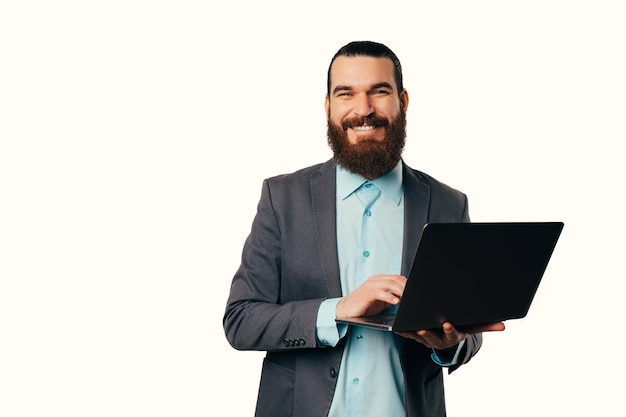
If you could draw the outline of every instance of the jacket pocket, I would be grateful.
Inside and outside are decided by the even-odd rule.
[[[256,410],[255,417],[291,417],[293,409],[293,401],[295,378],[295,372],[279,365],[265,358],[263,362],[261,378]]]

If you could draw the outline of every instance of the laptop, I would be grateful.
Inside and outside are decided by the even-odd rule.
[[[505,223],[430,223],[425,225],[414,262],[408,278],[404,293],[395,313],[346,319],[337,322],[363,326],[388,331],[414,331],[424,329],[441,329],[442,324],[448,321],[461,330],[470,326],[522,318],[526,316],[564,226],[564,222],[509,222]]]

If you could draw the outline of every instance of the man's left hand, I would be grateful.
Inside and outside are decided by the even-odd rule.
[[[428,330],[421,330],[414,332],[397,332],[401,336],[415,340],[429,348],[433,349],[442,350],[458,344],[472,334],[484,332],[502,331],[506,328],[503,322],[492,323],[464,328],[462,332],[457,329],[449,322],[445,322],[442,326],[442,331]]]

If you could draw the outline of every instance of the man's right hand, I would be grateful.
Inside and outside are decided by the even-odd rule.
[[[392,305],[396,305],[400,302],[407,280],[404,276],[398,275],[388,275],[383,274],[370,277],[351,293],[343,297],[336,306],[336,318],[341,319],[373,315],[378,314],[386,308]]]

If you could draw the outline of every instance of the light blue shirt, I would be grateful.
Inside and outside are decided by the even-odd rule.
[[[338,166],[336,191],[338,256],[342,294],[349,294],[371,276],[378,274],[401,274],[404,218],[404,204],[402,180],[402,161],[391,172],[371,182],[360,175],[351,173]],[[395,333],[354,326],[347,340],[329,417],[372,417],[405,415],[404,398],[404,381]],[[317,321],[317,337],[321,344],[333,347],[347,334],[347,325],[338,325],[335,321],[336,306],[340,298],[325,300],[319,308]],[[379,195],[369,207],[362,203],[372,194]],[[452,365],[456,360],[456,356],[452,363],[443,363],[433,353],[433,360],[442,365]],[[397,307],[391,307],[389,313]]]

